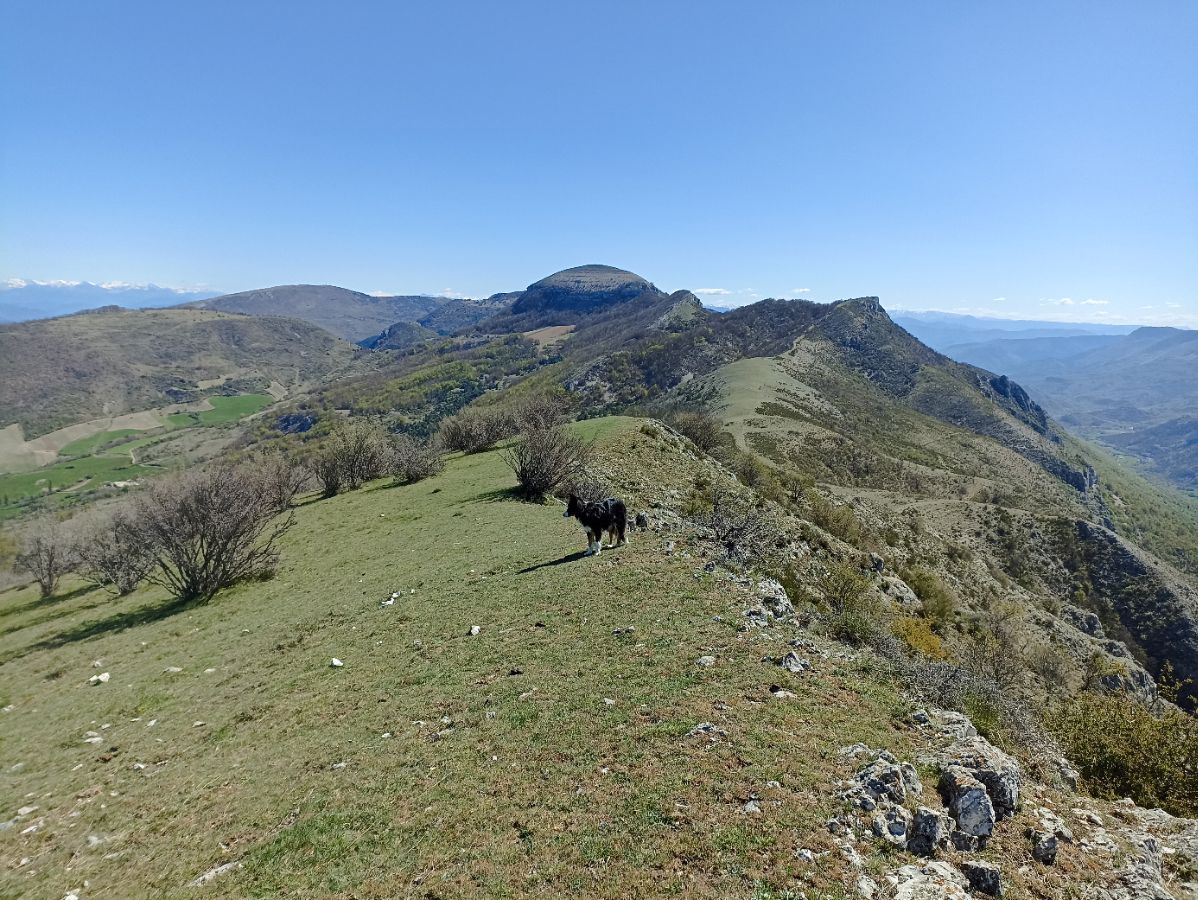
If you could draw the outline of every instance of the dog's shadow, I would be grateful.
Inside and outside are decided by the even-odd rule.
[[[576,561],[587,557],[587,551],[583,550],[568,554],[558,559],[541,563],[527,567],[517,572],[516,574],[527,574],[544,568],[556,566]]]

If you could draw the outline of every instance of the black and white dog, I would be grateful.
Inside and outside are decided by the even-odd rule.
[[[609,540],[609,546],[621,546],[627,543],[626,535],[627,517],[625,503],[617,498],[609,498],[593,502],[584,502],[571,493],[563,517],[575,517],[582,526],[588,537],[588,546],[587,555],[599,555],[602,548],[602,539],[605,533]]]

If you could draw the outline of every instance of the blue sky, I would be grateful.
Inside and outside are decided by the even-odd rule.
[[[481,294],[518,288],[556,269],[594,261],[627,267],[670,289],[701,289],[708,302],[734,305],[770,295],[826,300],[874,293],[892,308],[960,310],[1030,318],[1198,323],[1198,2],[894,3],[346,3],[5,2],[0,74],[0,278],[143,283],[227,291],[290,282],[333,283],[371,292]]]

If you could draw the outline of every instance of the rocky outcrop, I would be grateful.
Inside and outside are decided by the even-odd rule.
[[[1148,661],[1148,670],[1155,675],[1163,663],[1170,662],[1180,680],[1193,679],[1198,684],[1198,594],[1147,554],[1130,545],[1112,531],[1084,520],[1074,522],[1076,566],[1091,586],[1090,603],[1101,616],[1115,619],[1135,643]],[[1190,684],[1186,692],[1194,694],[1195,686]]]

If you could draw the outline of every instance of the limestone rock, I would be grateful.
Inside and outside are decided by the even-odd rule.
[[[991,864],[978,860],[966,860],[961,865],[961,869],[972,889],[980,893],[995,897],[1002,897],[1001,872],[999,868]]]
[[[932,862],[921,865],[913,865],[903,866],[889,879],[895,889],[894,900],[968,900],[968,882],[963,874],[954,867],[944,862]]]
[[[942,773],[939,787],[951,814],[957,824],[957,830],[968,836],[976,837],[983,840],[991,835],[997,818],[994,808],[985,786],[967,770],[960,766],[951,765]]]
[[[906,846],[909,851],[918,855],[931,856],[939,849],[943,850],[949,848],[952,829],[952,823],[945,813],[920,805],[912,818],[910,833]]]

